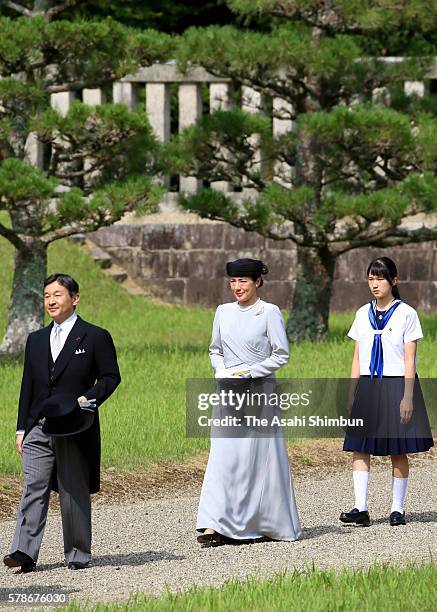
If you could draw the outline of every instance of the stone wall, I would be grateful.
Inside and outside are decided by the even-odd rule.
[[[138,283],[163,299],[178,303],[198,303],[209,307],[232,300],[224,270],[227,261],[242,257],[251,257],[265,261],[270,270],[260,296],[284,308],[289,308],[294,285],[294,271],[296,263],[296,253],[294,245],[290,240],[280,242],[264,238],[254,233],[234,228],[226,224],[211,222],[210,223],[164,224],[119,224],[99,230],[91,236],[92,240],[111,255]],[[398,265],[401,296],[414,307],[426,310],[437,308],[437,243],[432,242],[389,249],[357,249],[340,257],[337,263],[331,307],[335,310],[354,309],[369,299],[369,293],[365,279],[366,267],[371,258],[383,254],[392,257]]]

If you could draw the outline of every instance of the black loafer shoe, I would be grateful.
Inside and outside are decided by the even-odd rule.
[[[3,561],[6,566],[10,568],[21,568],[21,573],[27,573],[33,571],[36,567],[36,563],[31,557],[26,554],[20,551],[16,551],[4,557]]]
[[[210,534],[202,534],[197,537],[197,541],[202,545],[202,548],[212,547],[216,547],[224,545],[233,541],[221,534],[216,532]]]
[[[390,514],[390,526],[406,525],[405,516],[405,512],[401,513],[397,511],[395,511]]]
[[[370,517],[368,511],[360,511],[356,508],[354,508],[349,512],[341,512],[340,519],[343,523],[360,525],[361,526],[370,526]]]
[[[79,570],[88,568],[90,565],[89,563],[73,562],[69,562],[68,565],[68,569],[73,570]]]

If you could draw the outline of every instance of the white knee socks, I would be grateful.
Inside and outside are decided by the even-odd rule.
[[[404,505],[408,482],[408,478],[399,478],[392,476],[392,490],[393,494],[391,512],[396,511],[402,513],[404,512]]]
[[[368,486],[369,472],[364,470],[353,470],[353,478],[355,498],[355,507],[360,511],[367,511],[367,498]]]
[[[364,470],[355,470],[353,473],[353,478],[355,498],[355,507],[360,511],[367,511],[367,498],[368,488],[369,472]],[[408,482],[408,477],[404,478],[392,477],[392,490],[393,494],[391,512],[396,511],[402,513],[404,512],[404,506]]]

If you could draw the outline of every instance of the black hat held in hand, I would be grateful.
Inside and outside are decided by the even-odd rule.
[[[54,394],[44,401],[41,412],[46,419],[42,430],[47,434],[53,436],[65,436],[77,434],[86,430],[91,426],[94,420],[94,413],[88,410],[83,410],[79,405],[76,397],[72,394]]]

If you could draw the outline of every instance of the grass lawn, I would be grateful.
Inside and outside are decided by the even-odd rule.
[[[73,275],[80,284],[82,301],[77,311],[83,318],[110,330],[117,346],[122,377],[122,385],[100,411],[103,436],[103,452],[102,459],[104,467],[131,468],[164,459],[180,460],[200,450],[208,448],[209,440],[188,438],[185,434],[185,379],[190,378],[208,378],[211,374],[207,350],[214,310],[201,307],[166,306],[145,301],[143,297],[130,296],[100,270],[82,248],[63,240],[50,247],[48,272],[65,271]],[[353,313],[333,314],[329,337],[322,343],[305,342],[291,347],[291,361],[280,371],[280,376],[293,378],[304,377],[348,377],[354,344],[344,337],[353,319]],[[0,421],[3,425],[0,431],[0,473],[20,473],[20,462],[14,447],[14,433],[22,363],[17,361],[0,363]],[[437,314],[428,314],[422,318],[426,338],[420,346],[420,372],[422,376],[433,376],[436,370],[434,349],[437,330]],[[4,332],[12,275],[12,249],[6,241],[0,239],[0,282],[3,290],[0,294],[0,333]],[[268,282],[263,295],[268,301]]]
[[[334,571],[323,571],[313,570],[305,574],[297,571],[279,574],[268,580],[263,580],[253,577],[244,582],[230,581],[221,588],[200,588],[191,590],[184,594],[168,594],[164,597],[154,598],[138,595],[123,604],[93,604],[87,607],[72,604],[65,609],[70,612],[86,609],[107,612],[127,610],[132,611],[157,612],[161,611],[172,612],[247,612],[283,611],[304,612],[350,611],[357,612],[386,612],[391,609],[400,612],[411,612],[415,611],[428,612],[434,611],[437,594],[437,565],[429,562],[420,566],[409,566],[401,568],[397,566],[375,566],[367,570],[343,571],[337,575]]]

